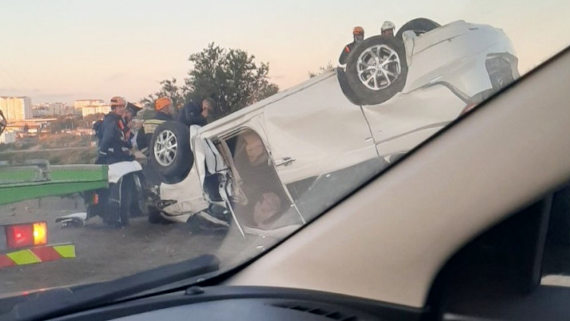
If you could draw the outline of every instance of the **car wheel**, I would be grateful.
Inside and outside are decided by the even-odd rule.
[[[161,123],[156,129],[151,140],[149,157],[151,166],[157,171],[162,181],[171,184],[180,182],[188,173],[193,163],[193,155],[190,149],[189,134],[189,128],[180,122],[172,121]]]
[[[441,26],[438,23],[426,18],[418,18],[410,21],[406,23],[400,28],[396,34],[396,39],[402,40],[403,34],[406,31],[413,31],[418,36]]]
[[[352,51],[348,58],[345,75],[348,88],[342,90],[352,102],[363,105],[372,105],[379,104],[389,99],[402,90],[405,84],[407,73],[407,66],[402,42],[393,37],[379,36],[374,36],[363,41],[357,46]]]

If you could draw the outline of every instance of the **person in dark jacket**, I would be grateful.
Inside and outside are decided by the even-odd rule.
[[[126,122],[124,118],[126,113],[127,103],[124,98],[116,96],[111,99],[111,112],[106,115],[100,125],[97,133],[100,138],[97,164],[113,164],[125,161],[133,161],[134,157],[131,152],[132,145],[130,141],[131,135]],[[134,192],[134,180],[131,175],[125,175],[116,183],[110,183],[107,190],[97,195],[104,195],[104,211],[98,214],[102,217],[105,224],[115,227],[122,227],[127,225],[129,221],[123,221],[120,214],[126,210],[123,207],[124,201],[128,199],[124,191]],[[139,198],[141,195],[132,194]],[[134,209],[128,208],[127,211],[131,211]]]
[[[350,43],[345,46],[339,58],[339,62],[342,66],[343,65],[347,63],[347,59],[350,53],[354,48],[357,44],[364,40],[364,30],[361,26],[356,26],[353,30],[353,42]]]
[[[185,104],[178,116],[178,120],[188,126],[196,125],[200,126],[204,126],[208,123],[207,118],[214,108],[214,103],[212,99],[206,98],[201,102],[201,106],[191,101]]]
[[[123,161],[129,161],[134,159],[130,151],[131,145],[128,138],[125,135],[125,125],[122,118],[126,105],[125,100],[121,97],[113,97],[111,100],[111,112],[106,115],[105,116],[100,128],[101,138],[99,145],[97,164],[111,164]]]
[[[142,108],[139,107],[129,102],[126,102],[126,107],[122,118],[123,122],[123,130],[125,137],[129,143],[131,148],[132,148],[136,140],[138,132],[137,128],[134,128],[134,124],[133,120],[137,114]]]
[[[155,115],[150,119],[144,120],[142,127],[139,131],[137,135],[136,141],[138,149],[146,153],[148,149],[153,135],[157,127],[161,124],[166,121],[170,121],[175,119],[176,110],[171,101],[169,97],[161,97],[155,101]]]

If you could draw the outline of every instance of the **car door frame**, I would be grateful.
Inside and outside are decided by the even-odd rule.
[[[262,115],[257,115],[235,127],[205,138],[209,139],[227,164],[229,177],[227,177],[228,183],[220,185],[220,194],[224,200],[239,230],[241,235],[245,238],[246,233],[233,208],[231,200],[232,196],[233,183],[239,174],[233,163],[233,157],[226,141],[248,131],[253,132],[259,136],[269,157],[270,163],[278,178],[279,176],[275,163],[272,157],[270,145],[267,139],[263,126],[263,122]],[[279,178],[279,183],[293,208],[303,224],[307,222],[305,218],[300,211],[287,186]]]

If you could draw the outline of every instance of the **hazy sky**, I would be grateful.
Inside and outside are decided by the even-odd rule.
[[[271,79],[283,89],[308,79],[308,72],[330,63],[335,63],[344,44],[351,41],[351,31],[354,24],[363,26],[368,36],[378,33],[382,21],[386,19],[393,21],[397,27],[416,17],[428,17],[442,24],[461,19],[476,23],[490,24],[504,30],[512,40],[519,57],[519,69],[523,73],[570,44],[570,1],[566,0],[415,0],[343,0],[289,0],[276,2],[264,0],[227,1],[215,0],[192,1],[184,0],[99,0],[93,1],[35,0],[1,0],[0,5],[0,95],[31,95],[33,103],[60,101],[68,102],[80,98],[99,98],[107,100],[114,95],[123,95],[133,102],[158,89],[160,80],[175,77],[181,81],[191,66],[187,59],[190,54],[201,50],[211,41],[224,47],[241,48],[255,55],[258,61],[269,62]]]

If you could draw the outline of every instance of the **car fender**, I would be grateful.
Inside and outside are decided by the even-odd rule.
[[[109,183],[118,183],[121,178],[127,174],[135,172],[142,171],[141,165],[136,161],[123,161],[125,162],[120,162],[108,165],[108,179]]]
[[[488,55],[499,53],[506,53],[516,56],[515,51],[510,40],[502,30],[486,25],[469,24],[463,21],[458,21],[433,30],[419,37],[405,37],[406,49],[413,48],[413,54],[408,59],[409,66],[408,77],[403,92],[407,93],[426,85],[437,82],[446,82],[451,84],[469,97],[493,87],[485,64]]]

